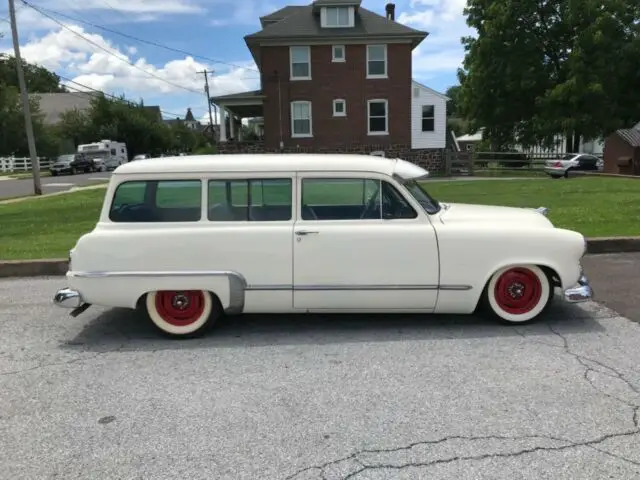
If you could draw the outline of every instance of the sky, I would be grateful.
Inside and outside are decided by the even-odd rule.
[[[242,37],[260,30],[259,18],[286,5],[306,5],[312,1],[288,0],[26,0],[15,0],[22,57],[29,62],[41,65],[57,73],[71,90],[97,89],[113,95],[124,95],[131,100],[143,99],[146,105],[160,105],[165,118],[184,117],[188,106],[202,123],[209,123],[203,76],[199,71],[208,70],[211,96],[220,95],[259,88],[259,74]],[[475,33],[466,24],[462,13],[466,0],[396,0],[396,18],[400,23],[429,32],[429,36],[413,52],[413,78],[440,92],[457,83],[456,72],[465,56],[459,38]],[[0,7],[0,53],[13,53],[6,1]],[[386,0],[363,0],[362,6],[384,16]],[[144,43],[126,35],[161,45]]]

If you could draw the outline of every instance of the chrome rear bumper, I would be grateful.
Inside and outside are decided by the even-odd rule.
[[[63,288],[65,289],[58,290],[53,299],[54,304],[60,307],[69,308],[77,308],[84,302],[79,292],[68,288]]]
[[[564,298],[566,302],[572,303],[576,303],[588,301],[592,299],[594,294],[592,287],[589,284],[589,282],[586,276],[582,275],[577,285],[568,289],[564,290]]]

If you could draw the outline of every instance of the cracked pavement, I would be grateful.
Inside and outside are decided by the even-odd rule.
[[[0,479],[58,478],[347,480],[418,479],[640,479],[640,326],[598,303],[570,306],[558,302],[540,322],[513,328],[471,316],[247,316],[224,320],[207,338],[175,342],[157,336],[152,328],[128,311],[92,308],[75,319],[51,304],[52,295],[64,282],[63,278],[0,280]]]

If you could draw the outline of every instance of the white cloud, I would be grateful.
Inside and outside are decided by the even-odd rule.
[[[69,25],[70,31],[63,29],[51,32],[38,39],[33,39],[21,46],[21,53],[26,61],[41,65],[78,83],[66,82],[73,90],[86,90],[81,85],[115,95],[125,94],[126,98],[135,99],[143,98],[149,104],[148,98],[162,98],[172,104],[187,104],[191,102],[200,107],[193,113],[197,115],[206,110],[203,76],[195,73],[206,69],[215,73],[209,77],[210,96],[221,95],[259,88],[259,74],[251,70],[256,68],[254,64],[247,62],[237,62],[238,68],[224,68],[200,62],[189,56],[174,59],[161,65],[151,64],[145,57],[136,57],[136,48],[126,46],[119,47],[100,35],[87,32],[80,26]],[[73,32],[91,40],[95,45],[87,42]],[[5,52],[11,54],[13,50],[8,48]]]
[[[192,0],[109,0],[108,4],[101,0],[84,0],[74,7],[75,10],[84,11],[92,10],[117,11],[124,13],[159,14],[189,14],[202,13],[206,11],[202,4],[205,2],[199,2]],[[48,0],[43,2],[39,2],[38,6],[49,9],[56,10],[67,10],[69,5],[67,0]]]
[[[410,0],[408,9],[401,12],[397,19],[400,23],[427,31],[430,35],[413,51],[413,64],[414,76],[424,79],[434,74],[453,73],[461,66],[464,55],[464,50],[461,44],[461,37],[474,35],[475,31],[466,25],[463,9],[466,5],[466,0]]]

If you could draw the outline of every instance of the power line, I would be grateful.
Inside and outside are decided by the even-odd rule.
[[[71,20],[77,21],[86,25],[106,31],[136,41],[160,48],[177,53],[202,59],[215,64],[222,64],[240,69],[250,70],[259,74],[260,72],[256,69],[248,67],[244,67],[236,64],[214,59],[201,55],[175,48],[156,42],[148,40],[93,23],[79,18],[75,18],[58,11],[44,8],[42,7],[36,7],[42,10],[59,16]],[[248,79],[258,79],[258,77],[245,77]],[[20,0],[24,3],[30,6],[25,0]],[[111,7],[115,11],[119,11],[112,7]]]
[[[80,87],[95,93],[100,93],[108,97],[116,100],[123,101],[135,106],[136,105],[133,101],[125,100],[119,97],[88,86],[71,79],[62,75],[57,74],[60,78],[68,82],[70,82]],[[160,109],[160,113],[173,117],[179,117],[181,116],[172,112],[168,112]],[[76,87],[71,87],[69,88],[76,88],[79,94],[83,92]]]
[[[126,58],[117,55],[108,49],[97,43],[89,39],[68,27],[50,15],[40,10],[39,8],[32,5],[24,0],[21,0],[23,4],[35,10],[44,16],[48,18],[80,38],[100,49],[117,59],[131,66],[156,79],[180,89],[194,93],[200,94],[201,92],[178,84],[165,79],[153,73],[143,69]]]

